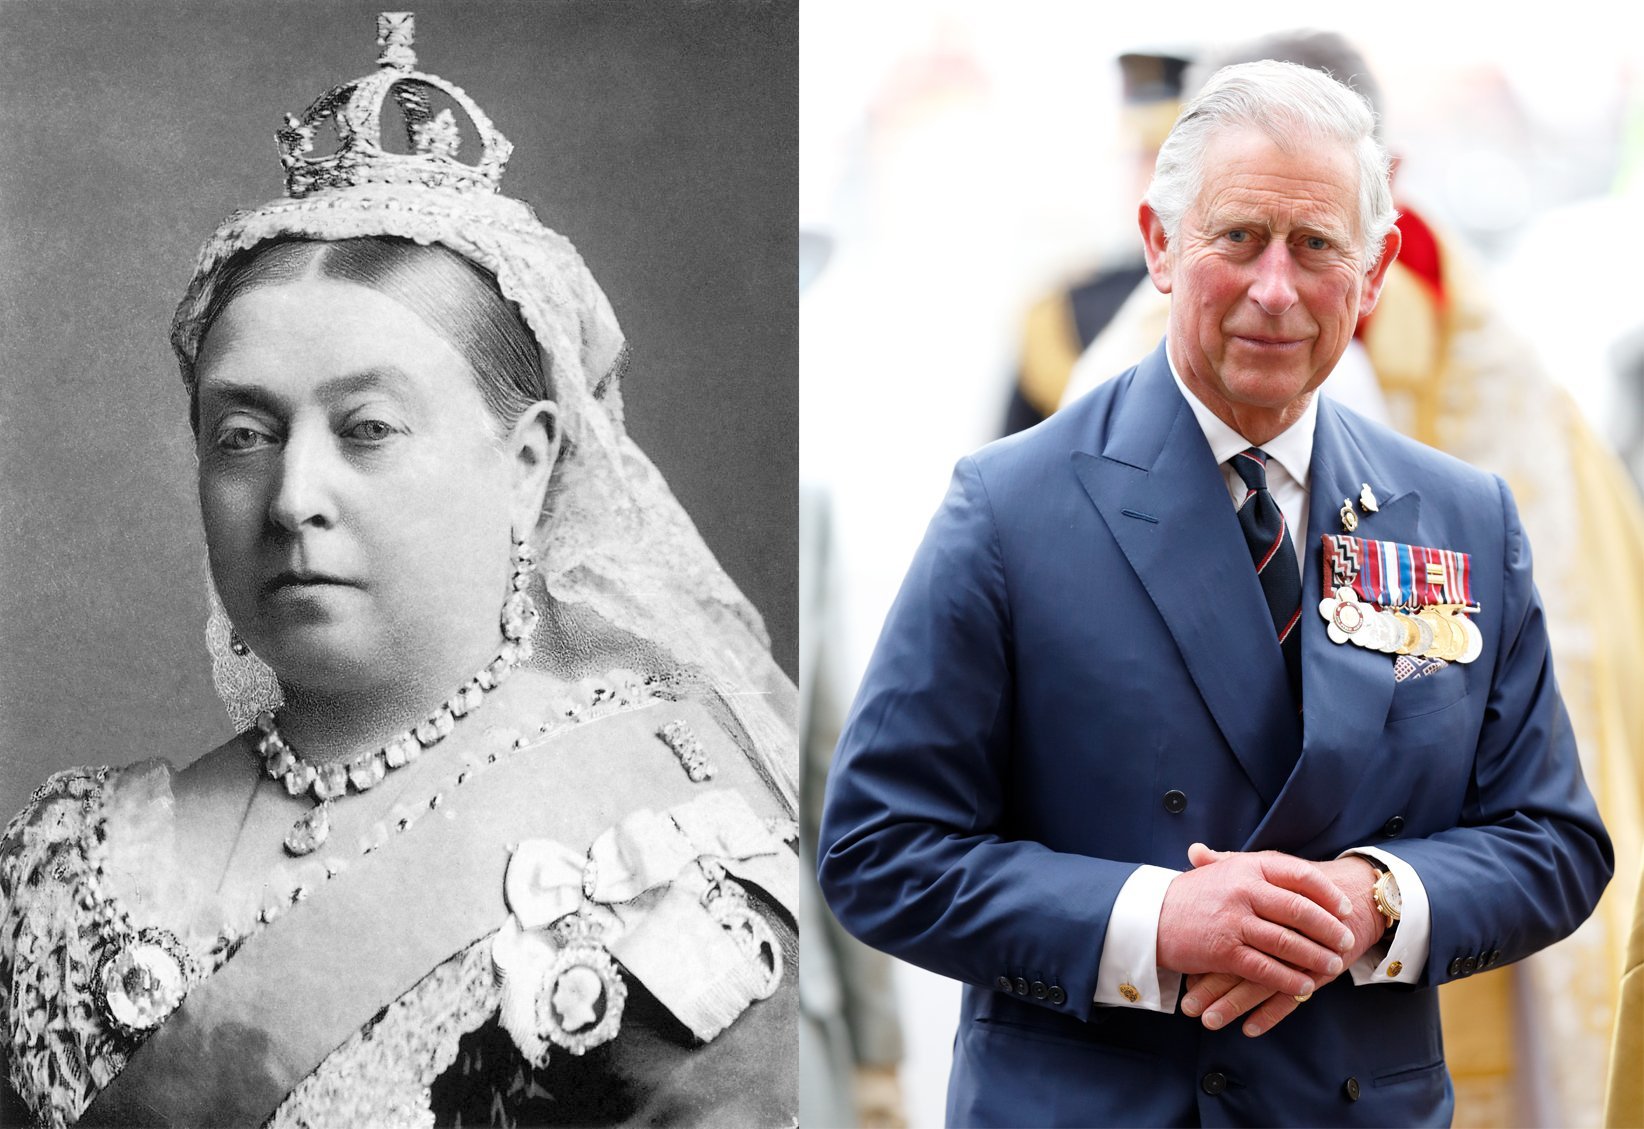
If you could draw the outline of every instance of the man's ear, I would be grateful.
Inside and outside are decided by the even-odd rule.
[[[1143,242],[1143,249],[1149,274],[1156,288],[1162,293],[1171,294],[1171,267],[1168,240],[1163,223],[1151,206],[1144,201],[1140,206],[1138,216]]]
[[[1366,317],[1374,310],[1390,267],[1396,258],[1401,247],[1402,237],[1400,230],[1395,225],[1389,231],[1384,242],[1381,258],[1375,269],[1367,275],[1359,306],[1359,318]]]

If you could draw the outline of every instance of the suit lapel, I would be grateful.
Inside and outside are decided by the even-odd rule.
[[[1303,548],[1302,668],[1303,672],[1303,752],[1294,772],[1244,849],[1281,846],[1296,849],[1316,839],[1336,819],[1372,760],[1393,696],[1392,658],[1384,653],[1330,641],[1318,609],[1323,593],[1322,536],[1342,533],[1339,514],[1343,499],[1351,499],[1361,520],[1354,536],[1410,543],[1417,542],[1420,495],[1401,488],[1399,470],[1375,448],[1357,441],[1340,409],[1328,399],[1321,400],[1311,463],[1307,544]],[[1383,500],[1377,513],[1364,514],[1357,505],[1362,484],[1368,482]]]
[[[1222,476],[1202,432],[1170,375],[1162,346],[1133,371],[1130,386],[1120,397],[1102,451],[1074,451],[1073,469],[1164,620],[1209,711],[1264,803],[1277,798],[1293,763],[1300,735],[1275,632]]]

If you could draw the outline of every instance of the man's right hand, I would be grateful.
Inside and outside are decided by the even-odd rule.
[[[1171,881],[1160,912],[1157,945],[1158,968],[1188,974],[1211,972],[1228,973],[1287,995],[1306,995],[1323,979],[1339,974],[1344,966],[1343,954],[1353,948],[1354,935],[1341,919],[1351,914],[1353,905],[1317,864],[1277,852],[1231,853],[1217,859],[1215,866],[1203,865],[1216,855],[1201,843],[1188,850],[1196,868]]]

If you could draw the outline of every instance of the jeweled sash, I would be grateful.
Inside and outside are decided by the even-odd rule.
[[[641,807],[661,809],[712,788],[736,789],[762,818],[785,815],[735,744],[698,703],[661,703],[584,723],[475,772],[470,780],[445,788],[438,809],[363,858],[244,944],[231,961],[195,989],[90,1104],[78,1125],[261,1125],[296,1086],[388,1003],[403,995],[438,965],[498,928],[507,917],[503,879],[511,851],[521,840],[538,837],[585,845],[625,814]],[[658,732],[671,721],[683,721],[696,734],[719,772],[711,784],[694,783]],[[770,890],[791,907],[786,889]]]

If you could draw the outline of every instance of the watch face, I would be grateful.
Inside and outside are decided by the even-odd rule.
[[[1392,917],[1396,919],[1402,915],[1402,900],[1396,878],[1391,871],[1386,871],[1378,878],[1375,887],[1379,900],[1383,902]]]

